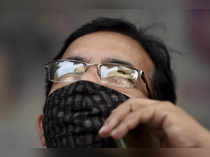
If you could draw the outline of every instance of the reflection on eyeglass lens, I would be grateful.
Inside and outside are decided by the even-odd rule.
[[[134,85],[134,81],[138,76],[138,71],[135,70],[131,68],[125,66],[113,64],[103,64],[99,66],[98,65],[98,70],[100,77],[104,84],[105,83],[106,83],[123,87],[133,87]],[[49,65],[50,80],[58,82],[73,82],[81,79],[81,75],[86,71],[86,67],[87,68],[85,63],[70,61],[62,61],[54,63],[50,67]]]

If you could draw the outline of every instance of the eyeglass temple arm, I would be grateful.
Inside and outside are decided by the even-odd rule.
[[[144,82],[146,86],[146,90],[147,88],[149,98],[152,98],[152,94],[147,81],[146,80],[144,72],[142,71],[141,77]]]

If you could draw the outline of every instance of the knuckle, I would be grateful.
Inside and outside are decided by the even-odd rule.
[[[133,129],[133,125],[130,123],[129,122],[126,126],[125,131],[126,129],[126,132],[132,129]]]
[[[132,111],[136,111],[138,107],[138,104],[137,103],[134,103],[130,104],[130,110]]]
[[[121,113],[116,110],[114,111],[112,111],[109,117],[112,118],[119,118],[121,114]]]
[[[118,125],[118,124],[120,121],[121,120],[120,117],[116,117],[114,118],[113,119],[113,123],[117,125]]]
[[[163,104],[169,106],[175,106],[169,101],[163,101]]]
[[[157,110],[164,110],[162,111],[166,110],[170,110],[174,108],[176,106],[174,105],[169,101],[160,101],[158,106],[157,104],[156,107],[157,108],[159,109]]]
[[[121,117],[118,115],[116,115],[112,117],[111,116],[110,121],[112,121],[112,123],[117,125],[121,120]]]

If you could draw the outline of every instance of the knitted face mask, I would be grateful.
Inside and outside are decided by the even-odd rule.
[[[46,142],[46,146],[49,148],[60,148],[64,147],[73,148],[103,148],[116,147],[114,140],[110,138],[101,138],[98,134],[99,129],[101,128],[104,122],[111,112],[116,107],[128,99],[129,97],[115,90],[87,81],[78,81],[62,88],[58,89],[48,96],[44,108],[43,129]]]

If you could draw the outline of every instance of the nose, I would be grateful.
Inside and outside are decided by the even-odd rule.
[[[90,81],[95,83],[100,84],[100,77],[98,75],[97,70],[97,66],[91,66],[89,67],[88,67],[87,71],[82,75],[81,80],[83,80]]]

